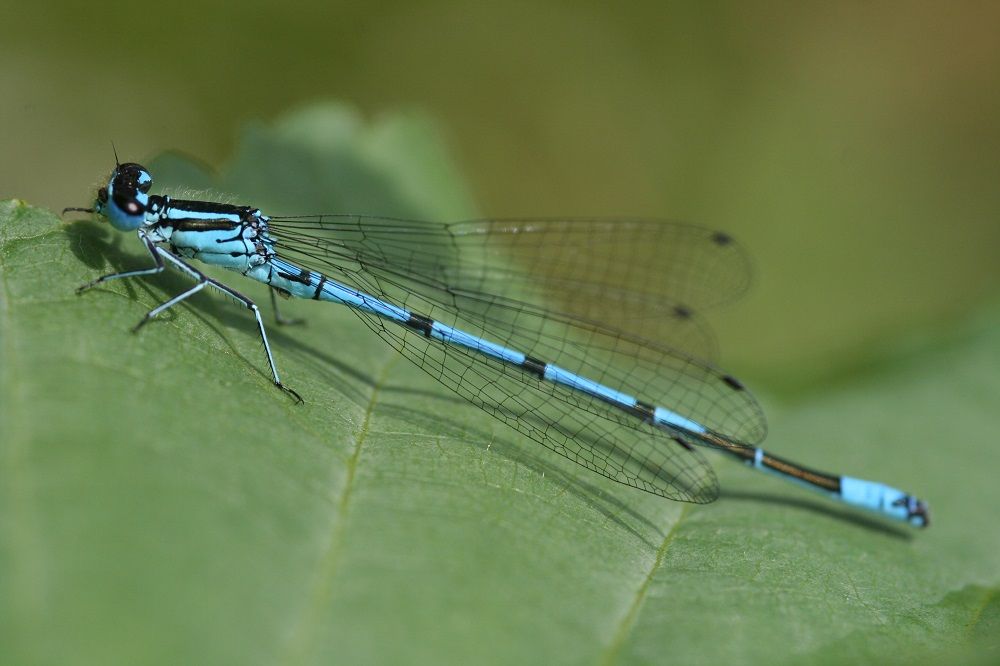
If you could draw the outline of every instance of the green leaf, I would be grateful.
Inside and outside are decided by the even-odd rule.
[[[284,314],[308,319],[305,326],[269,329],[284,379],[308,400],[298,407],[271,385],[248,313],[215,296],[202,293],[134,335],[128,331],[147,310],[190,283],[177,274],[114,283],[76,297],[74,288],[98,275],[146,263],[136,241],[94,221],[64,223],[51,213],[8,200],[0,211],[0,663],[812,663],[992,661],[1000,649],[1000,530],[996,530],[999,318],[989,314],[947,338],[916,342],[904,353],[888,353],[878,370],[800,404],[773,406],[771,449],[819,467],[894,483],[932,501],[934,525],[922,533],[896,527],[718,459],[723,495],[714,505],[694,507],[666,501],[605,481],[543,450],[448,393],[374,337],[349,311],[311,302],[282,301]],[[453,219],[473,213],[469,195],[448,159],[432,123],[412,114],[387,117],[369,125],[341,107],[325,105],[249,129],[233,162],[218,176],[174,155],[155,161],[157,184],[214,189],[277,212],[355,211]],[[264,304],[267,291],[233,274],[217,274]]]

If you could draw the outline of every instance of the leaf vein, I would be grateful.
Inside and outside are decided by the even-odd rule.
[[[308,609],[293,629],[289,653],[283,661],[289,664],[306,663],[312,649],[323,611],[327,606],[333,593],[333,586],[344,545],[344,534],[358,466],[363,446],[371,432],[371,423],[376,405],[390,369],[399,357],[394,356],[385,363],[375,383],[365,411],[364,419],[356,437],[354,447],[347,461],[343,489],[336,503],[334,527],[326,547],[321,555],[315,577],[316,582]]]
[[[619,622],[612,641],[603,655],[599,663],[605,666],[616,663],[619,654],[631,632],[646,595],[655,575],[662,565],[669,547],[675,538],[679,527],[686,516],[689,505],[685,504],[675,523],[667,533],[657,551],[653,565],[650,569],[636,592],[628,610]]]

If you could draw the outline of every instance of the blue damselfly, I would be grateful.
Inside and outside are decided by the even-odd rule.
[[[635,220],[507,220],[442,224],[352,215],[269,217],[252,207],[151,195],[152,175],[138,163],[117,164],[92,207],[65,209],[103,215],[117,231],[135,231],[154,263],[148,268],[105,275],[79,288],[78,293],[113,279],[152,275],[171,265],[195,280],[195,285],[148,312],[135,329],[202,289],[214,288],[253,311],[274,384],[299,402],[301,396],[281,381],[258,305],[236,290],[200,272],[188,260],[224,267],[270,286],[274,295],[346,304],[378,335],[447,387],[547,448],[614,481],[674,500],[707,503],[718,497],[718,480],[699,448],[716,449],[749,465],[799,483],[851,504],[921,527],[928,525],[928,507],[915,497],[883,484],[815,471],[775,456],[757,446],[766,435],[766,422],[758,403],[739,381],[703,358],[711,355],[711,342],[694,313],[739,294],[748,284],[749,269],[742,248],[726,234],[683,224]],[[608,325],[595,304],[613,304],[615,326]]]

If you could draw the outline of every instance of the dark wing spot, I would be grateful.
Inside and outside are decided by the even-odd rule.
[[[721,376],[722,381],[733,389],[739,391],[745,390],[745,387],[739,380],[734,377],[730,375]]]
[[[723,232],[715,232],[712,236],[712,241],[716,244],[720,246],[724,246],[728,245],[733,241],[732,237],[727,234]]]
[[[688,443],[682,439],[678,437],[672,437],[673,441],[689,451],[694,451],[693,447]]]
[[[679,305],[674,307],[673,311],[675,316],[682,319],[690,319],[693,313],[691,309],[686,306]]]

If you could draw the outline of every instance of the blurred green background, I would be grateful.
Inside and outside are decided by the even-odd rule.
[[[53,208],[87,204],[112,165],[111,140],[124,160],[145,161],[167,150],[184,151],[243,183],[281,164],[279,149],[303,148],[298,111],[332,99],[360,112],[368,126],[347,128],[348,162],[380,140],[379,175],[388,192],[423,186],[422,210],[465,210],[488,216],[629,215],[673,218],[727,230],[742,241],[756,261],[756,284],[745,299],[710,318],[721,340],[723,364],[757,390],[771,415],[774,450],[832,470],[868,474],[929,495],[940,522],[918,535],[889,529],[721,463],[723,501],[696,509],[635,494],[555,461],[473,410],[452,407],[343,313],[291,310],[310,319],[304,330],[273,333],[284,368],[314,400],[298,410],[269,394],[252,328],[221,299],[202,298],[135,342],[126,330],[144,310],[184,283],[171,277],[156,287],[118,285],[87,300],[72,298],[72,286],[140,256],[134,242],[105,238],[95,224],[64,225],[5,206],[0,231],[0,390],[0,657],[18,663],[171,663],[480,662],[657,663],[837,663],[977,660],[989,664],[999,648],[996,409],[1000,223],[1000,5],[993,3],[606,3],[578,2],[188,3],[5,3],[0,6],[0,197]],[[341,336],[329,356],[315,357],[332,329]],[[206,408],[255,419],[209,419]],[[177,398],[163,413],[163,391]],[[447,412],[447,422],[419,416]]]
[[[179,149],[217,165],[230,156],[242,125],[318,99],[343,99],[373,117],[388,109],[417,108],[437,118],[483,215],[639,215],[676,218],[729,230],[746,243],[758,262],[758,284],[749,299],[720,322],[726,359],[744,373],[779,382],[817,382],[863,356],[873,341],[893,339],[909,328],[951,322],[998,291],[1000,235],[1000,49],[994,35],[1000,12],[997,3],[783,3],[535,2],[227,3],[211,1],[152,8],[130,3],[4,3],[0,15],[6,28],[0,47],[0,133],[0,193],[56,208],[79,203],[109,168],[112,139],[125,159],[145,160],[165,149]]]

